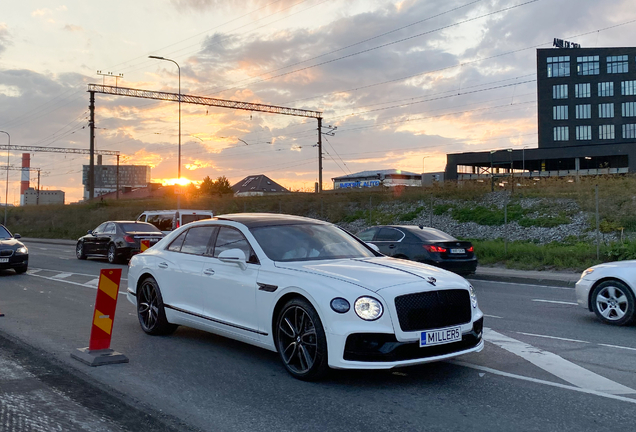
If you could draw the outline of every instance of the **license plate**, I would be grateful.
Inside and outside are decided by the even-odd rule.
[[[462,340],[461,326],[451,327],[442,329],[432,330],[425,331],[421,332],[420,341],[420,347],[425,347],[427,346],[445,344],[460,341]]]
[[[9,258],[0,258],[0,263],[7,263],[9,262]]]
[[[463,254],[465,253],[465,249],[461,248],[457,249],[450,249],[450,253],[455,254]]]

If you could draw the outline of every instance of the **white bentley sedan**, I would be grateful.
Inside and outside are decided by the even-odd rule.
[[[383,256],[372,247],[332,224],[308,218],[275,214],[232,214],[188,224],[174,231],[151,248],[131,259],[128,278],[128,298],[137,308],[141,328],[150,335],[168,334],[183,325],[215,333],[278,352],[285,368],[294,377],[305,380],[317,379],[330,368],[385,369],[441,360],[483,349],[482,333],[483,318],[472,286],[460,276],[432,266]]]

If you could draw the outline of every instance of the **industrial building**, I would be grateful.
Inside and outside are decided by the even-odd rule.
[[[94,193],[95,197],[126,188],[144,188],[150,183],[151,177],[151,167],[144,165],[102,165],[98,163],[94,168]],[[88,186],[88,177],[89,165],[83,165],[83,170],[82,183],[84,186],[84,199],[88,199],[89,195]]]
[[[332,178],[334,190],[340,189],[385,186],[422,186],[422,174],[404,171],[396,169],[388,169],[384,170],[369,170],[347,175]]]
[[[26,206],[31,205],[36,205],[65,204],[65,192],[60,190],[39,190],[28,187],[21,196],[22,205]]]
[[[555,45],[568,47],[563,48],[537,49],[537,66],[538,148],[526,149],[508,149],[493,151],[447,154],[446,180],[460,179],[472,179],[500,174],[529,177],[615,174],[636,172],[636,73],[636,48],[581,48],[577,45],[555,40]]]

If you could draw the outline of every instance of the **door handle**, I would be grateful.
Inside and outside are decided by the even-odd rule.
[[[168,264],[164,262],[160,263],[158,265],[159,268],[164,269],[168,268]]]
[[[388,246],[390,249],[394,249],[396,246],[393,244],[392,244]]]
[[[204,274],[210,276],[215,274],[215,271],[213,269],[209,268],[203,271]]]

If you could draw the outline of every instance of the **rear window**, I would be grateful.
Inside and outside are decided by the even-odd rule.
[[[413,229],[409,229],[409,231],[420,239],[426,241],[456,241],[457,239],[442,231],[432,228],[425,228],[423,229],[415,228]]]
[[[127,233],[132,232],[138,232],[157,233],[161,232],[154,226],[150,224],[146,223],[125,223],[120,225],[123,231]]]
[[[193,215],[187,214],[185,215],[181,215],[182,224],[184,225],[195,221],[206,219],[210,219],[213,218],[209,215],[202,215],[204,214],[198,215]]]

